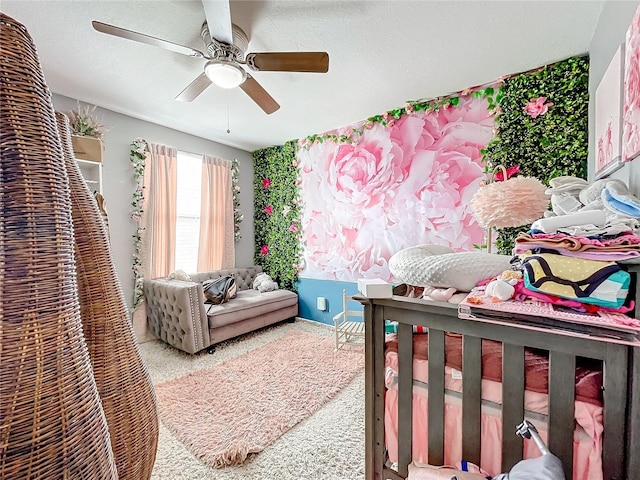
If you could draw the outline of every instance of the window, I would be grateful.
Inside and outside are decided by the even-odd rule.
[[[144,199],[149,201],[142,223],[147,226],[147,257],[144,261],[152,278],[163,277],[178,269],[190,272],[214,270],[233,267],[235,262],[232,180],[232,162],[218,157],[181,152],[174,148],[156,144],[149,144],[150,158],[145,164],[145,187],[149,195]]]
[[[202,165],[202,156],[194,154],[178,151],[177,156],[177,190],[176,213],[175,269],[190,272],[197,272],[198,249],[200,230],[201,200]]]

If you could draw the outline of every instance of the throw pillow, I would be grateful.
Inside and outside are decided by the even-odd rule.
[[[169,273],[169,278],[174,279],[186,281],[192,281],[191,277],[188,274],[182,270],[175,270],[177,271]]]
[[[253,288],[259,291],[260,293],[277,290],[279,285],[267,274],[261,271],[255,278],[253,284]]]

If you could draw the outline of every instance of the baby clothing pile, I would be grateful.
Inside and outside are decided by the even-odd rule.
[[[601,179],[589,184],[586,180],[569,176],[554,177],[550,182],[551,187],[544,192],[551,196],[552,211],[545,212],[544,218],[538,220],[532,224],[532,230],[538,230],[544,233],[552,233],[561,232],[571,235],[582,235],[586,236],[601,235],[613,235],[624,232],[640,233],[640,199],[631,194],[624,182],[614,179]]]
[[[618,263],[639,261],[640,253],[640,199],[631,194],[623,181],[611,179],[598,180],[590,184],[581,178],[564,176],[552,179],[546,193],[551,196],[551,211],[545,213],[544,217],[534,222],[529,232],[518,234],[513,254],[519,255],[519,267],[523,275],[522,282],[515,287],[516,299],[533,298],[566,306],[577,310],[594,312],[600,308],[620,312],[628,312],[633,306],[625,304],[630,284],[630,276]]]

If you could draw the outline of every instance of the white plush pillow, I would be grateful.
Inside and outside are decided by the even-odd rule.
[[[177,271],[169,273],[169,278],[174,279],[186,281],[191,281],[192,279],[191,278],[185,271],[181,270],[175,270]]]
[[[428,245],[420,245],[406,248],[394,254],[389,260],[389,267],[392,274],[399,279],[404,282],[405,272],[411,272],[417,269],[426,257],[455,252],[450,247],[437,245]]]
[[[505,270],[510,269],[511,256],[476,252],[464,252],[452,253],[451,249],[438,254],[437,246],[425,245],[406,249],[394,254],[389,261],[389,266],[392,273],[396,278],[408,284],[418,286],[430,286],[440,288],[455,288],[461,291],[470,291],[479,281],[496,276]],[[448,247],[438,247],[444,249]]]

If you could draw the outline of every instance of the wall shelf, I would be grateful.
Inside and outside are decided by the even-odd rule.
[[[76,158],[76,161],[91,193],[96,193],[94,192],[102,193],[102,163],[86,160]]]
[[[83,160],[101,163],[103,157],[104,145],[100,139],[92,137],[73,135],[71,137],[75,157],[79,160]]]

